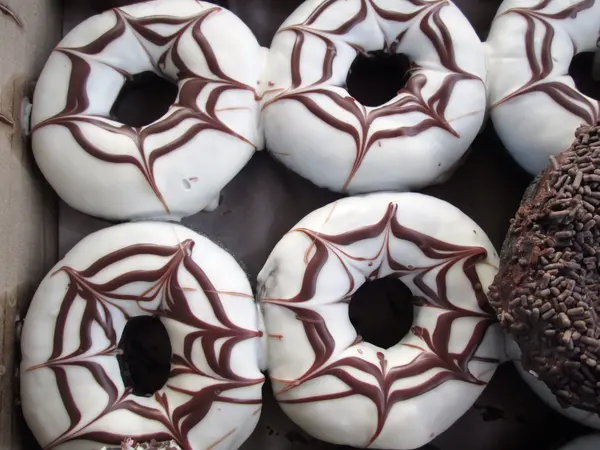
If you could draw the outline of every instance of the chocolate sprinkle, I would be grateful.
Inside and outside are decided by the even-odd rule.
[[[179,450],[180,448],[174,441],[170,442],[160,443],[155,440],[153,440],[148,443],[140,443],[137,448],[140,448],[146,450]]]
[[[600,414],[600,327],[598,322],[600,279],[599,265],[600,259],[600,126],[582,126],[575,132],[576,139],[571,147],[556,158],[550,158],[550,167],[536,179],[527,191],[510,229],[502,250],[500,271],[490,289],[490,302],[497,312],[499,320],[521,347],[523,369],[534,374],[552,390],[563,407],[572,406]]]
[[[131,439],[126,439],[128,440],[123,441],[120,447],[105,447],[101,450],[126,450],[130,449],[139,450],[181,450],[181,448],[175,441],[165,442],[157,442],[156,440],[152,440],[149,442],[141,443],[137,443]]]

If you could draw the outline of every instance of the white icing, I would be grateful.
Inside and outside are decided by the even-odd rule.
[[[34,156],[44,175],[63,200],[75,208],[92,215],[112,219],[167,218],[177,220],[205,209],[214,209],[220,191],[245,165],[256,150],[262,148],[264,140],[259,125],[258,92],[264,69],[264,52],[247,26],[231,12],[212,4],[194,0],[156,0],[111,10],[86,20],[67,35],[50,57],[39,79],[34,96],[32,119]],[[108,117],[115,100],[126,79],[122,72],[133,75],[150,70],[179,84],[179,103],[185,91],[187,104],[171,106],[165,116],[146,126],[136,129],[122,125]],[[90,68],[89,77],[77,97],[69,106],[73,110],[65,111],[69,90],[78,91],[73,76],[73,58],[81,58]],[[106,162],[85,151],[81,139],[109,156],[129,155],[129,163]],[[167,38],[158,45],[151,42],[150,31]],[[106,48],[81,48],[107,39]],[[194,38],[193,31],[197,24],[205,44]],[[170,153],[159,155],[164,145],[175,145]],[[148,26],[143,20],[175,22]],[[217,66],[208,64],[210,51],[214,53]],[[209,94],[213,94],[218,100],[212,109]],[[80,131],[83,136],[79,141],[71,130]],[[189,74],[179,75],[184,64]],[[188,94],[196,86],[197,98]],[[181,63],[176,67],[175,55],[179,55]],[[157,161],[152,168],[150,162],[155,156]],[[199,90],[204,79],[209,83]],[[166,53],[164,64],[160,57]]]
[[[298,425],[317,438],[336,444],[384,449],[412,449],[424,445],[452,425],[476,400],[493,374],[504,351],[503,336],[490,311],[484,294],[497,272],[498,257],[490,241],[478,225],[449,203],[419,194],[397,194],[385,193],[346,198],[313,212],[297,224],[276,246],[258,277],[258,295],[262,305],[268,340],[268,367],[275,394],[283,409]],[[348,298],[368,279],[384,277],[396,274],[415,295],[426,298],[428,306],[415,306],[413,328],[398,344],[386,350],[364,342],[356,342],[357,335],[348,317]],[[407,239],[393,236],[399,226],[418,231],[431,246],[423,249]],[[404,365],[414,365],[416,359],[431,358],[432,364],[412,374],[397,375]],[[454,375],[420,394],[409,395],[408,390],[419,389],[441,373]],[[361,385],[366,382],[368,394],[346,396],[342,394]],[[345,241],[353,233],[364,233],[365,226],[370,230],[368,239]],[[435,350],[422,338],[428,333],[437,337]],[[452,323],[449,334],[442,337],[444,319]],[[452,353],[450,366],[444,366],[439,359]],[[341,398],[318,400],[312,397],[337,394]],[[469,342],[478,327],[483,327],[479,338]],[[472,273],[470,279],[463,269],[469,260]],[[465,357],[467,346],[474,351],[476,358]],[[308,272],[318,273],[313,284]],[[391,383],[386,393],[383,378]],[[445,295],[440,287],[444,283],[448,288]],[[459,360],[466,365],[458,368]]]
[[[506,338],[506,350],[509,357],[514,363],[518,373],[527,384],[538,396],[541,400],[558,413],[572,420],[580,423],[586,426],[600,430],[600,419],[597,414],[579,409],[574,407],[564,408],[558,403],[555,396],[545,384],[530,373],[524,370],[521,363],[521,352],[516,342],[508,336]]]
[[[176,439],[182,447],[192,450],[212,448],[235,450],[251,434],[260,416],[263,376],[260,370],[261,348],[258,313],[246,275],[231,255],[209,240],[181,226],[164,223],[138,222],[108,228],[85,238],[57,264],[39,286],[26,317],[22,334],[21,395],[24,415],[37,440],[44,448],[90,450],[109,444],[114,445],[130,437],[138,441]],[[168,333],[173,353],[170,379],[154,396],[147,398],[135,396],[125,387],[114,351],[129,317],[152,314],[160,318]],[[106,256],[136,245],[137,256],[115,258],[95,274],[86,270]],[[85,336],[83,316],[86,309],[98,315],[91,323],[89,344],[80,340],[80,331]],[[60,392],[58,375],[65,374],[75,407],[68,407],[67,392]],[[56,337],[62,311],[68,311],[63,338]],[[225,362],[211,363],[205,352],[214,350],[215,358],[223,357]],[[68,307],[69,289],[77,289],[72,309]],[[189,353],[184,350],[186,339],[193,344]],[[99,382],[92,374],[98,372],[107,381]],[[111,433],[112,437],[108,442],[99,433]],[[51,355],[62,345],[63,349],[56,358]],[[160,396],[168,402],[168,409],[160,404]],[[154,251],[142,251],[140,245],[150,246]],[[231,357],[227,357],[225,346],[232,347]],[[219,331],[219,335],[211,334],[210,329]],[[186,373],[172,374],[186,368]],[[211,343],[211,335],[219,338]],[[147,417],[153,412],[155,421]]]
[[[595,124],[599,111],[598,102],[578,91],[568,73],[569,66],[575,54],[597,50],[596,43],[600,30],[600,2],[593,0],[550,0],[546,2],[539,0],[504,0],[495,18],[487,41],[489,105],[494,126],[500,138],[517,162],[526,170],[536,175],[547,166],[549,156],[557,154],[567,149],[573,141],[575,131],[582,123]],[[529,40],[534,53],[529,58],[536,69],[532,70],[528,57],[526,44]],[[530,38],[527,33],[528,29],[533,31]],[[541,89],[550,91],[553,98]],[[556,102],[557,97],[563,104]]]
[[[409,0],[310,0],[303,3],[282,25],[272,43],[267,74],[269,83],[264,95],[263,112],[267,147],[276,159],[321,187],[353,193],[381,190],[410,190],[436,183],[453,170],[476,136],[483,122],[486,106],[484,79],[486,75],[484,48],[468,21],[454,4],[448,1]],[[407,86],[393,99],[380,107],[366,107],[351,98],[345,87],[347,73],[357,54],[357,46],[366,52],[385,49],[404,54],[421,67],[414,70]],[[458,71],[471,75],[457,82],[446,98],[442,88]],[[453,54],[445,54],[443,43],[436,48],[432,42],[442,43],[448,38],[441,35],[449,36],[453,43]],[[293,75],[294,49],[299,53],[298,80]],[[323,114],[338,122],[333,127],[322,119]],[[329,55],[332,59],[330,76],[325,69]],[[419,79],[426,80],[421,92],[415,86]],[[429,27],[431,40],[420,26]],[[397,137],[389,135],[402,131],[405,136]],[[310,109],[298,99],[311,103]],[[446,99],[446,111],[440,110]],[[355,26],[348,26],[355,19]]]
[[[600,434],[596,433],[577,438],[572,441],[566,445],[560,448],[559,450],[597,450],[600,446]]]

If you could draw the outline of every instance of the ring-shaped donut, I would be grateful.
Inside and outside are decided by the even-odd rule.
[[[593,0],[505,0],[501,5],[493,22],[487,42],[489,103],[494,127],[503,143],[517,162],[534,176],[545,169],[550,155],[556,155],[568,148],[573,140],[576,129],[582,124],[595,125],[599,117],[599,102],[579,92],[568,72],[570,64],[576,54],[596,50],[600,27],[600,2]]]
[[[91,215],[112,219],[167,218],[177,220],[218,204],[219,192],[244,166],[262,144],[262,133],[258,126],[259,108],[257,96],[265,53],[247,26],[231,12],[213,4],[192,0],[155,0],[111,10],[84,21],[66,36],[51,55],[36,86],[32,114],[32,141],[35,158],[44,175],[63,200],[75,208]],[[179,89],[177,99],[164,116],[149,125],[137,128],[120,123],[111,117],[111,110],[122,87],[131,76],[145,72],[152,72],[177,84]]]
[[[485,294],[497,271],[498,257],[486,235],[471,219],[446,202],[420,194],[383,194],[347,198],[317,210],[298,223],[276,246],[259,275],[258,295],[262,305],[268,342],[268,368],[277,400],[291,419],[313,436],[332,443],[360,447],[395,449],[412,449],[426,444],[460,418],[479,396],[496,369],[504,347],[504,338],[494,319]],[[362,341],[349,320],[348,305],[353,293],[366,281],[389,276],[397,277],[410,288],[414,296],[414,321],[410,332],[397,344],[387,350]]]
[[[260,415],[262,401],[261,390],[264,378],[259,368],[260,338],[258,311],[246,275],[231,255],[209,240],[181,226],[164,223],[136,222],[112,227],[88,236],[73,248],[52,270],[39,286],[26,317],[22,331],[21,396],[23,410],[27,423],[42,447],[60,450],[96,450],[105,445],[118,446],[129,437],[139,441],[176,441],[183,449],[198,450],[212,448],[236,450],[253,431]],[[150,397],[137,396],[123,380],[117,355],[127,320],[139,316],[152,316],[160,319],[168,335],[172,351],[170,374],[167,383]]]
[[[548,387],[532,372],[525,370],[521,362],[522,353],[517,343],[508,335],[506,337],[506,352],[521,377],[537,396],[548,406],[558,413],[574,421],[582,424],[588,427],[600,430],[600,419],[597,413],[592,412],[573,407],[566,407],[561,406],[556,397]]]
[[[451,173],[480,130],[486,107],[484,79],[486,75],[484,48],[468,21],[450,0],[309,0],[304,3],[284,22],[272,42],[267,70],[268,80],[264,96],[263,113],[267,147],[278,160],[315,184],[336,191],[354,193],[389,190],[411,190],[442,181]],[[407,55],[414,62],[408,82],[395,98],[378,107],[366,107],[353,98],[345,88],[347,74],[357,54],[380,50]]]
[[[528,188],[511,223],[502,249],[500,270],[489,292],[490,305],[494,308],[500,323],[522,351],[519,355],[522,368],[552,391],[565,414],[585,423],[592,422],[598,427],[600,372],[600,335],[597,312],[599,275],[597,254],[600,217],[600,177],[594,173],[600,158],[600,151],[598,147],[600,127],[581,126],[572,145],[557,157],[552,157],[550,166],[535,179]]]
[[[595,434],[591,434],[577,438],[567,444],[558,450],[594,450],[600,448],[600,434],[596,433]]]

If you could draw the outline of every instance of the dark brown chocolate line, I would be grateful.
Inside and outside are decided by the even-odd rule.
[[[416,136],[432,128],[442,129],[459,138],[459,134],[452,128],[445,117],[447,107],[456,84],[464,80],[479,80],[477,77],[463,70],[458,66],[450,33],[440,16],[441,9],[449,3],[445,1],[427,3],[419,0],[410,2],[422,7],[412,13],[397,13],[384,10],[369,0],[370,4],[381,17],[391,21],[405,22],[428,10],[420,22],[421,30],[434,46],[443,66],[453,73],[447,76],[437,92],[433,94],[427,102],[423,99],[422,89],[428,81],[424,74],[413,75],[401,93],[407,95],[392,103],[372,110],[368,113],[351,97],[341,97],[338,93],[318,87],[332,78],[333,70],[333,63],[336,53],[336,45],[327,35],[343,35],[366,19],[368,11],[366,0],[362,0],[360,10],[335,30],[321,30],[309,27],[330,7],[339,0],[330,0],[321,4],[304,23],[284,28],[278,32],[292,31],[297,35],[291,57],[291,69],[292,85],[290,90],[276,96],[265,104],[265,108],[278,101],[291,100],[299,102],[321,121],[334,128],[352,137],[355,142],[355,157],[353,165],[342,189],[347,191],[372,146],[381,140]],[[323,75],[319,80],[309,86],[303,87],[300,63],[305,42],[306,32],[325,42],[326,50],[323,60]],[[378,131],[367,139],[369,128],[376,119],[387,116],[407,114],[413,112],[420,112],[427,117],[416,125]],[[358,128],[337,118],[320,107],[316,101],[308,96],[312,94],[325,95],[339,106],[352,114],[360,124]],[[389,47],[396,49],[404,36],[402,32]]]
[[[301,72],[300,67],[301,55],[305,40],[304,33],[298,30],[295,30],[296,36],[296,41],[292,53],[291,67],[292,81],[292,89],[298,88],[302,83]]]
[[[438,3],[426,13],[424,17],[420,22],[420,29],[428,38],[434,46],[442,64],[448,70],[463,76],[463,79],[478,79],[478,77],[463,70],[458,66],[454,49],[454,44],[450,32],[441,17],[441,11],[443,7],[450,5],[446,0]],[[429,24],[430,18],[434,25]],[[439,37],[435,29],[439,30]]]
[[[437,2],[417,1],[410,1],[413,5],[422,7],[410,13],[404,13],[386,10],[378,6],[373,0],[369,0],[372,7],[379,16],[384,19],[389,21],[396,22],[407,22],[415,18],[425,10],[435,4]]]
[[[142,38],[155,45],[161,47],[166,45],[188,28],[186,24],[189,26],[190,22],[196,19],[199,16],[185,17],[180,18],[169,16],[160,16],[142,17],[138,18],[130,15],[120,9],[116,9],[115,13],[123,17],[136,33],[138,33]],[[149,27],[153,25],[182,25],[184,28],[164,36]],[[200,15],[211,13],[211,10],[201,12]]]
[[[222,122],[217,115],[217,103],[222,94],[232,89],[251,91],[257,96],[255,89],[233,79],[221,69],[217,57],[210,44],[202,34],[201,27],[205,20],[222,9],[213,7],[202,12],[196,16],[185,18],[159,16],[153,17],[135,18],[115,8],[116,25],[87,46],[76,48],[61,48],[55,49],[68,57],[71,63],[71,70],[66,105],[61,112],[37,125],[32,129],[32,133],[51,125],[59,125],[67,128],[80,147],[92,157],[111,164],[130,164],[140,171],[166,212],[170,214],[170,209],[156,181],[154,170],[157,160],[179,149],[205,130],[213,130],[221,132],[254,146],[249,140],[234,131]],[[124,125],[107,123],[105,119],[84,114],[90,108],[87,87],[92,68],[85,55],[97,55],[126,33],[128,26],[142,38],[156,45],[164,45],[171,44],[159,60],[165,62],[169,54],[179,71],[179,78],[184,80],[183,86],[180,90],[178,102],[171,108],[169,116],[146,127],[137,128]],[[95,145],[87,139],[79,124],[87,123],[101,128],[106,131],[127,136],[134,142],[140,155],[140,160],[132,156],[110,154]],[[178,47],[181,37],[191,27],[196,42],[203,53],[210,70],[218,79],[208,80],[192,72],[185,64],[179,54]],[[146,140],[151,135],[164,132],[176,127],[187,119],[193,119],[199,122],[174,141],[147,154],[144,149]],[[211,92],[205,111],[201,111],[196,102],[200,94],[211,83],[222,83]],[[162,36],[148,27],[153,24],[183,25],[180,29],[170,35]],[[101,63],[112,68],[125,77],[130,77],[128,73],[109,64]]]
[[[547,18],[552,19],[560,19],[575,18],[580,12],[584,11],[593,7],[595,0],[584,0],[580,2],[567,7],[559,12],[553,13],[545,13],[539,12],[551,4],[551,0],[542,0],[536,5],[528,9],[532,11],[535,11],[538,16]]]
[[[367,17],[368,13],[368,9],[366,1],[362,0],[360,9],[356,14],[344,23],[337,28],[332,30],[328,32],[335,35],[343,35],[349,32],[358,25],[363,22]]]
[[[126,33],[127,27],[122,15],[119,14],[118,11],[114,10],[116,21],[115,26],[101,35],[99,38],[84,46],[73,49],[83,54],[90,55],[96,55],[105,50],[108,46]]]
[[[9,7],[5,5],[0,3],[0,13],[10,18],[19,28],[23,29],[23,24],[21,20],[18,17]]]
[[[76,439],[88,439],[112,445],[116,445],[132,435],[139,440],[176,440],[185,450],[192,450],[187,434],[204,418],[215,402],[232,403],[243,405],[260,405],[261,399],[239,399],[221,394],[228,391],[262,384],[265,378],[249,379],[236,374],[231,367],[231,356],[236,345],[246,340],[258,338],[261,332],[240,328],[229,319],[217,291],[201,268],[192,259],[194,241],[187,240],[176,246],[163,246],[147,244],[138,244],[122,248],[106,255],[81,272],[65,266],[58,271],[67,274],[70,281],[57,318],[51,356],[47,362],[29,369],[34,371],[45,366],[54,372],[58,388],[70,421],[68,428],[45,448],[50,449],[62,443]],[[145,408],[135,402],[129,389],[119,396],[118,388],[95,358],[113,355],[117,344],[117,336],[107,304],[115,305],[110,300],[143,302],[154,300],[159,294],[164,296],[162,309],[154,313],[168,320],[174,320],[191,327],[192,331],[185,337],[183,355],[173,354],[170,379],[183,375],[196,375],[209,377],[218,380],[217,384],[194,391],[184,391],[168,384],[166,389],[176,390],[190,397],[189,401],[172,410],[165,396],[156,392],[155,397],[162,409]],[[82,415],[73,396],[67,377],[69,367],[79,367],[87,370],[109,398],[106,408],[88,423],[82,424]],[[106,431],[87,431],[100,419],[117,410],[127,410],[144,418],[161,423],[170,432],[136,436],[133,431],[126,436]],[[180,267],[185,268],[204,292],[220,325],[212,325],[198,318],[192,313],[177,277]],[[124,273],[104,283],[93,283],[89,279],[116,264],[135,256],[152,255],[169,259],[159,270],[136,270]],[[64,355],[66,321],[77,297],[86,303],[79,333],[80,347],[69,354]],[[111,345],[100,354],[88,355],[92,345],[92,324],[99,325]],[[193,363],[192,348],[200,338],[209,367],[217,375],[205,374]],[[154,284],[143,296],[134,296],[116,293],[120,288],[141,281]],[[217,356],[215,345],[220,338],[226,340]]]
[[[377,428],[366,446],[371,445],[380,434],[394,404],[423,394],[450,380],[456,380],[478,385],[486,384],[471,373],[467,365],[474,360],[497,363],[494,358],[477,358],[475,354],[493,321],[480,281],[476,271],[476,264],[486,259],[488,253],[484,248],[463,246],[447,243],[401,225],[396,218],[397,204],[390,203],[382,219],[371,225],[335,235],[329,235],[304,229],[295,230],[311,236],[315,250],[308,262],[299,295],[288,299],[267,299],[293,312],[302,323],[309,343],[315,354],[314,362],[304,375],[293,381],[276,394],[281,403],[295,404],[333,400],[358,395],[369,399],[377,406],[378,416]],[[425,342],[431,351],[424,351],[411,362],[403,366],[388,369],[382,353],[380,356],[380,365],[376,366],[357,357],[349,357],[327,364],[335,351],[336,343],[320,314],[301,305],[314,297],[319,275],[328,259],[331,250],[345,267],[339,253],[353,260],[362,261],[366,258],[352,256],[337,247],[350,245],[379,236],[385,233],[414,244],[428,257],[442,262],[427,268],[406,267],[393,260],[389,248],[389,238],[384,239],[384,245],[375,258],[380,257],[382,251],[386,252],[385,260],[399,277],[417,272],[412,281],[427,297],[421,297],[415,305],[421,307],[432,306],[444,310],[438,319],[432,336],[427,329],[413,326],[413,332]],[[463,272],[469,281],[476,296],[481,312],[467,310],[453,304],[448,300],[446,281],[449,270],[457,264],[462,264]],[[334,376],[347,385],[347,390],[335,393],[289,399],[281,398],[284,394],[309,381],[325,376]],[[453,325],[458,320],[466,317],[480,319],[463,350],[452,354],[448,348]],[[428,380],[412,388],[393,389],[394,382],[402,378],[420,375],[435,368],[444,370]],[[359,380],[343,369],[351,367],[371,375],[378,383],[374,385]],[[429,288],[423,279],[428,272],[437,268],[442,264],[441,268],[436,275],[436,290]],[[352,276],[346,271],[352,291],[354,287]]]
[[[205,20],[214,12],[219,10],[209,10],[209,12],[200,18],[196,19],[192,29],[192,35],[200,48],[206,60],[209,70],[221,80],[237,86],[241,89],[250,89],[249,86],[241,84],[226,74],[221,68],[217,57],[212,48],[212,47],[202,32],[201,27]]]
[[[555,13],[543,13],[542,10],[549,5],[550,0],[543,0],[536,5],[529,8],[514,8],[507,10],[502,14],[518,14],[526,21],[525,42],[526,55],[532,74],[529,80],[522,86],[495,103],[491,107],[496,107],[519,96],[534,92],[544,93],[560,106],[590,125],[596,123],[598,117],[595,106],[592,102],[576,90],[562,83],[556,82],[543,82],[551,73],[554,66],[551,50],[555,34],[554,27],[547,19],[562,20],[576,17],[579,13],[591,8],[596,0],[584,0]],[[544,28],[539,61],[536,50],[536,23],[541,24]]]

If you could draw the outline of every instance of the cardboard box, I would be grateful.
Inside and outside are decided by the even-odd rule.
[[[23,423],[18,403],[18,321],[23,317],[37,284],[57,259],[85,235],[111,224],[82,215],[59,202],[36,168],[30,149],[21,132],[22,99],[30,98],[35,81],[52,49],[63,34],[85,18],[108,8],[134,2],[125,0],[0,0],[0,137],[0,345],[0,450],[33,450],[38,448]],[[340,197],[316,187],[275,163],[265,152],[257,155],[235,180],[225,189],[221,206],[214,213],[201,213],[185,220],[184,224],[222,243],[245,265],[251,278],[255,278],[274,245],[286,231],[307,213]],[[449,430],[424,449],[433,450],[460,450],[540,449],[564,442],[584,429],[551,412],[523,383],[509,364],[500,369],[489,387],[471,410]],[[465,163],[448,183],[423,191],[452,202],[479,223],[499,249],[528,179],[507,156],[489,124],[476,141]],[[279,409],[266,386],[263,415],[256,431],[243,448],[255,450],[289,450],[338,448],[315,440],[292,424]],[[302,0],[221,0],[252,27],[262,45],[267,46],[280,23],[300,4]],[[500,1],[462,0],[457,2],[483,39]]]
[[[36,75],[40,72],[48,55],[60,37],[63,13],[61,3],[57,1],[37,0],[11,0],[3,3],[7,9],[0,16],[0,40],[2,49],[0,53],[0,149],[0,256],[0,339],[0,448],[4,450],[26,448],[22,439],[22,425],[19,408],[15,401],[18,385],[15,381],[18,351],[15,331],[18,319],[23,317],[36,286],[49,268],[57,261],[57,205],[55,196],[46,184],[35,165],[31,152],[22,137],[20,127],[21,101],[31,95]]]

